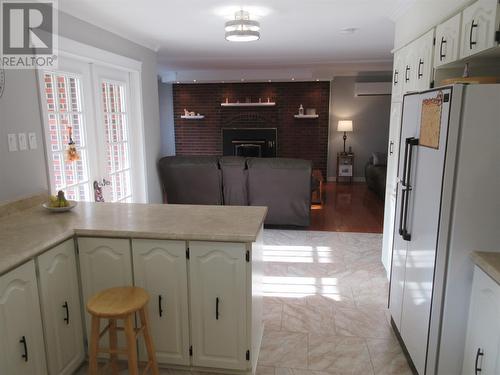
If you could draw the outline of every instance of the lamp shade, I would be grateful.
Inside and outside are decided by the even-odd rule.
[[[338,123],[337,131],[348,132],[352,132],[353,130],[353,121],[351,120],[340,120]]]

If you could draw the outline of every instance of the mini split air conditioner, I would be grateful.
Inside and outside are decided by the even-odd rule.
[[[354,89],[354,96],[390,96],[392,88],[392,82],[356,82]]]

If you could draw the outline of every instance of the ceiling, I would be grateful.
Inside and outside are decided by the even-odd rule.
[[[241,70],[291,70],[300,71],[325,70],[329,67],[340,66],[344,68],[354,65],[361,70],[379,70],[386,65],[390,70],[391,52],[394,42],[394,19],[417,0],[270,0],[264,1],[246,0],[244,2],[221,0],[60,0],[59,5],[60,9],[74,16],[113,32],[158,52],[159,73],[174,80],[187,72]],[[261,22],[261,41],[247,43],[231,43],[224,40],[224,22],[233,17],[234,11],[241,8],[250,11],[252,17]],[[340,31],[344,28],[357,28],[355,34],[345,34]]]

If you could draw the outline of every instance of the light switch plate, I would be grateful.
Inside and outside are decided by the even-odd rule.
[[[32,132],[30,133],[28,133],[28,138],[29,146],[30,150],[34,150],[37,149],[37,142],[36,133]]]
[[[8,142],[9,152],[11,152],[18,151],[17,142],[17,135],[15,134],[8,134]]]
[[[20,151],[24,151],[27,150],[27,140],[26,133],[19,133],[18,136],[19,143],[19,147]]]

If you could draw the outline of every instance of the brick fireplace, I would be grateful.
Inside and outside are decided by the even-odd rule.
[[[326,82],[289,82],[287,83],[242,83],[220,84],[177,84],[173,86],[176,155],[217,155],[239,154],[249,156],[274,156],[313,160],[314,168],[319,168],[326,175],[330,83]],[[239,103],[265,101],[275,102],[276,106],[256,107],[222,107],[221,104],[227,99],[231,103],[239,101]],[[305,108],[315,108],[320,118],[314,119],[298,119],[294,117],[301,103]],[[205,116],[202,120],[181,119],[185,109]]]

